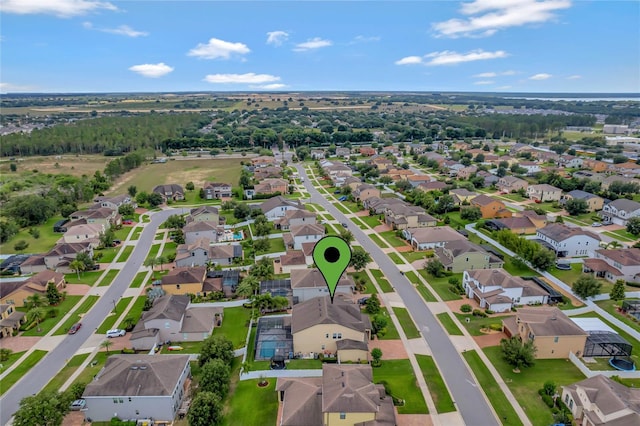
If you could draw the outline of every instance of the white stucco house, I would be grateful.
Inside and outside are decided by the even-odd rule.
[[[578,227],[569,227],[566,225],[558,223],[551,223],[542,228],[538,229],[536,235],[536,240],[544,246],[554,251],[558,257],[575,257],[586,256],[593,257],[594,252],[598,249],[601,239],[599,235],[589,231],[585,231]]]
[[[600,214],[604,222],[610,222],[617,225],[626,226],[628,220],[634,217],[640,217],[640,203],[632,200],[622,199],[618,199],[604,205]]]

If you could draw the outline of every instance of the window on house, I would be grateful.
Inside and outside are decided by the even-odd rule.
[[[341,339],[342,338],[342,334],[340,333],[338,333],[338,339]]]
[[[132,398],[130,396],[128,399],[129,402],[132,402]]]
[[[333,333],[333,339],[337,339],[337,333]]]
[[[558,343],[559,339],[558,335],[557,337],[556,335],[554,338],[554,343]]]
[[[328,332],[325,336],[325,338],[329,338],[329,334]]]
[[[122,398],[120,398],[119,401],[119,403],[123,403],[124,402]]]
[[[325,345],[321,345],[321,350],[325,350]]]
[[[177,284],[176,287],[176,289],[180,289],[180,284]]]
[[[340,413],[340,418],[341,420],[345,420],[346,418],[346,413]]]

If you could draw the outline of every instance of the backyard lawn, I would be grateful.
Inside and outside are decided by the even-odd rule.
[[[394,290],[387,279],[385,278],[383,273],[380,270],[376,269],[371,269],[370,271],[376,280],[379,286],[384,293],[387,293],[394,292]]]
[[[239,381],[235,389],[226,402],[226,411],[222,423],[223,426],[258,426],[275,424],[278,411],[278,394],[275,389],[277,379],[270,377],[268,386],[262,387],[257,386],[259,380],[251,380]]]
[[[566,385],[585,379],[584,375],[570,362],[564,359],[537,359],[533,367],[524,368],[518,373],[513,373],[513,366],[504,361],[500,346],[484,348],[485,354],[489,357],[492,363],[499,372],[509,388],[525,411],[534,426],[546,426],[554,423],[552,412],[541,399],[537,392],[549,380],[553,381],[557,386]]]
[[[582,274],[582,263],[571,263],[571,270],[560,270],[556,267],[552,267],[549,271],[553,276],[559,279],[571,287],[575,282]],[[602,288],[601,293],[609,293],[613,287],[613,284],[603,279],[597,279],[598,282],[602,283]]]
[[[443,312],[436,315],[438,319],[449,335],[464,335],[447,312]]]
[[[251,316],[251,309],[241,307],[225,308],[223,313],[224,317],[222,322],[222,326],[214,328],[213,334],[222,334],[232,341],[236,349],[243,347],[245,344],[248,331],[249,320]]]
[[[52,307],[58,310],[58,315],[53,318],[47,318],[41,322],[39,327],[35,326],[29,330],[25,331],[21,336],[43,336],[49,332],[53,327],[57,325],[67,312],[71,311],[76,304],[82,299],[82,296],[66,296],[65,300],[61,302],[58,306]],[[42,331],[38,332],[38,327]],[[46,310],[50,308],[45,308]]]
[[[462,354],[475,376],[497,414],[500,419],[501,417],[503,426],[518,426],[523,424],[519,419],[517,414],[513,408],[491,373],[475,350],[470,350]]]
[[[61,335],[66,334],[73,324],[81,321],[82,315],[88,312],[98,300],[100,296],[88,296],[76,310],[69,317],[54,333],[54,335]]]
[[[35,350],[25,359],[18,365],[8,374],[4,377],[0,383],[0,395],[4,394],[8,390],[30,370],[34,366],[47,354],[47,351],[39,350]]]
[[[640,325],[637,321],[633,321],[630,316],[624,314],[620,312],[618,312],[617,307],[622,306],[623,301],[604,300],[595,302],[597,305],[615,317],[629,326],[640,332]],[[628,300],[639,300],[637,299],[625,299]]]
[[[444,413],[457,411],[450,394],[434,361],[431,356],[416,354],[416,359],[419,365],[436,408],[437,413]]]
[[[427,414],[428,410],[420,389],[417,385],[417,380],[409,360],[385,360],[383,354],[382,363],[380,367],[373,368],[374,383],[386,382],[387,388],[390,394],[396,398],[405,400],[405,405],[397,407],[399,414]]]
[[[398,307],[392,307],[393,311],[398,319],[406,335],[407,339],[420,338],[420,333],[415,324],[411,318],[407,309]]]

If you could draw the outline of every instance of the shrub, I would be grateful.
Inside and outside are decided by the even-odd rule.
[[[460,308],[461,312],[466,313],[468,313],[472,311],[472,306],[469,304],[463,304]]]
[[[496,331],[502,331],[502,325],[497,323],[490,324],[490,329]]]
[[[490,309],[486,309],[485,312],[488,315],[495,314],[493,313],[495,312]]]
[[[134,349],[124,348],[121,351],[122,354],[134,354],[136,353]]]
[[[479,309],[473,309],[472,315],[474,316],[483,317],[487,317],[487,314],[483,311]]]
[[[50,318],[54,318],[58,316],[58,309],[54,308],[51,308],[47,310],[47,317]]]
[[[542,394],[541,397],[544,403],[550,408],[554,406],[553,399],[552,397],[546,394]]]

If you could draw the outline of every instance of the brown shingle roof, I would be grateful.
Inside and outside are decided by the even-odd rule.
[[[359,307],[353,304],[348,304],[340,298],[335,298],[332,304],[330,297],[325,297],[317,297],[298,304],[293,307],[291,321],[293,334],[309,328],[319,324],[335,324],[364,333],[365,330],[370,328],[370,323],[367,316],[361,313]]]
[[[582,388],[591,403],[595,404],[602,412],[605,416],[611,414],[628,409],[631,411],[630,417],[625,423],[616,422],[621,419],[612,420],[611,424],[620,425],[618,424],[637,424],[640,419],[640,389],[630,388],[614,381],[607,377],[602,375],[597,375],[565,387],[574,391],[578,388]],[[586,410],[591,410],[591,407],[585,407]]]
[[[544,235],[553,240],[559,242],[563,241],[571,237],[576,236],[585,235],[597,240],[599,241],[602,239],[599,235],[589,231],[585,231],[578,227],[569,227],[563,224],[559,223],[551,223],[540,229],[537,231],[541,234]]]
[[[326,282],[320,271],[315,268],[311,269],[307,269],[293,270],[291,273],[291,284],[292,288],[314,288],[319,287],[323,288],[326,287]],[[352,286],[355,284],[349,275],[343,275],[338,282],[338,286]]]
[[[142,318],[142,322],[149,321],[155,319],[168,319],[176,321],[181,321],[190,302],[190,297],[187,295],[175,295],[167,294],[156,299],[151,309],[143,314]]]
[[[601,256],[608,258],[624,266],[631,266],[640,265],[640,248],[630,248],[626,249],[604,249],[596,250],[596,253]]]
[[[276,391],[280,392],[285,391],[285,401],[282,406],[282,411],[281,426],[321,426],[324,424],[322,414],[322,378],[318,377],[312,378],[277,378]]]
[[[529,326],[536,336],[558,336],[562,335],[577,336],[582,336],[588,334],[572,321],[559,309],[555,307],[539,307],[537,308],[519,308],[517,315],[517,321],[520,323],[525,323]]]
[[[171,285],[175,284],[198,283],[202,283],[204,279],[206,272],[206,267],[202,266],[192,267],[176,268],[172,270],[166,275],[161,278],[161,282],[164,286],[166,284]]]

